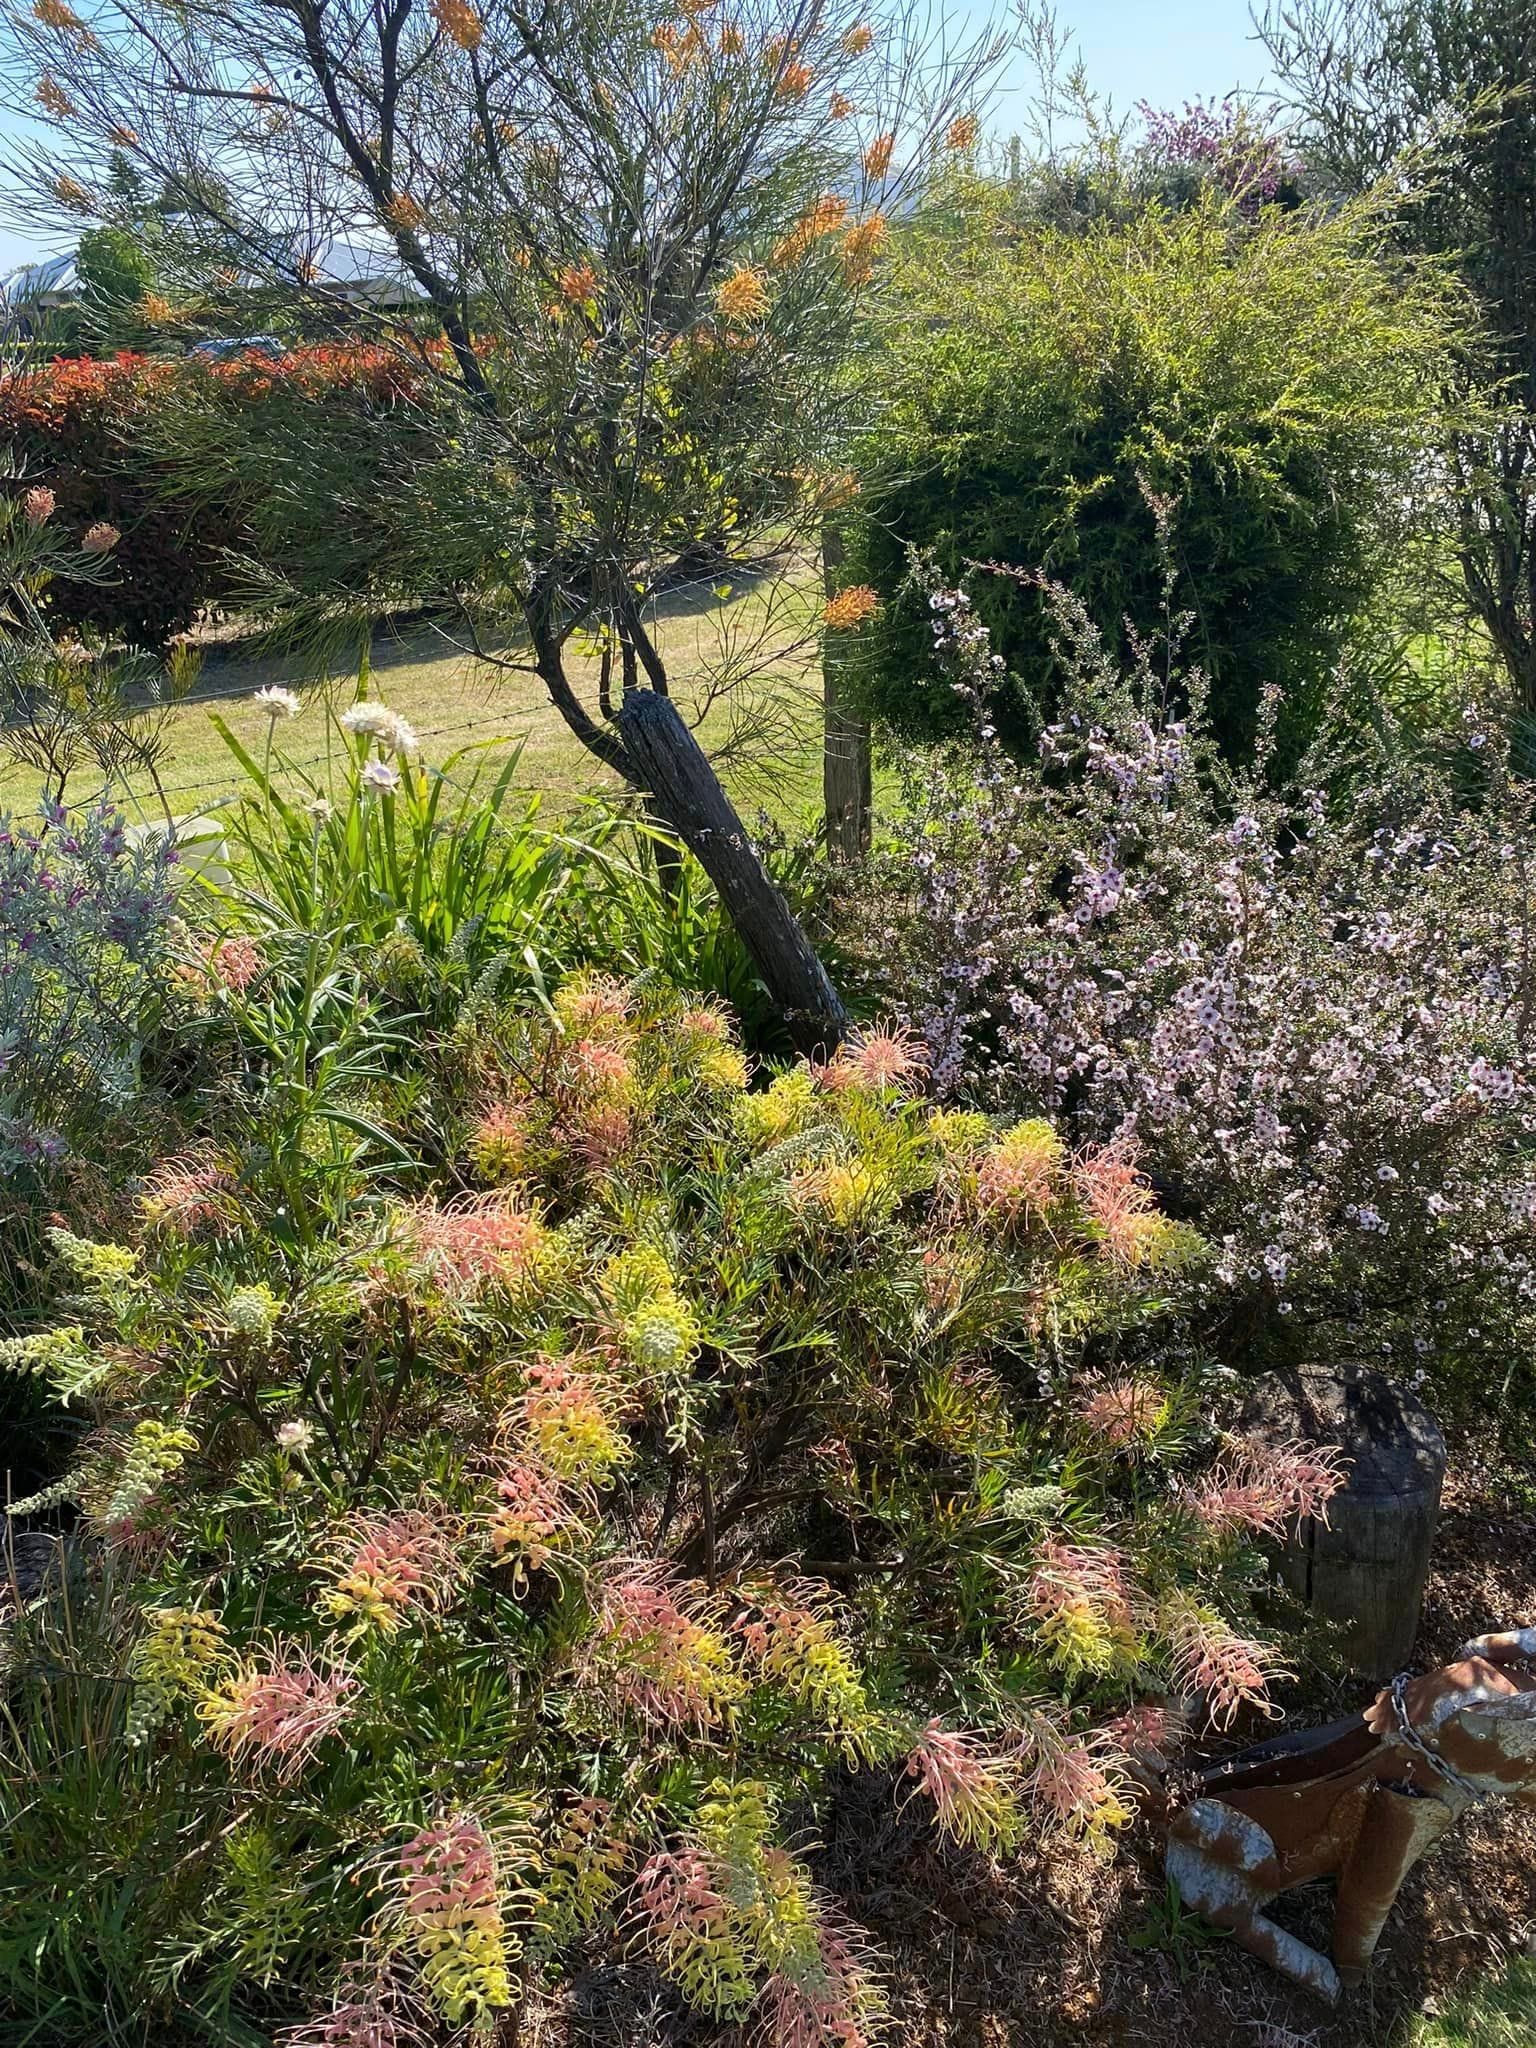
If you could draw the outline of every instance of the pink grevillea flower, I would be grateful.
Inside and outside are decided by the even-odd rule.
[[[833,1060],[821,1073],[821,1078],[831,1086],[852,1085],[874,1091],[901,1088],[922,1078],[927,1069],[926,1051],[910,1032],[901,1027],[877,1027],[852,1034]]]
[[[1115,1145],[1085,1155],[1073,1168],[1073,1182],[1079,1201],[1098,1227],[1105,1250],[1120,1263],[1134,1266],[1146,1258],[1149,1246],[1162,1227],[1162,1219],[1156,1214],[1151,1188],[1139,1172],[1127,1147]]]
[[[870,1970],[850,1924],[830,1906],[817,1901],[814,1953],[782,1964],[767,1981],[762,1994],[763,2032],[768,2048],[867,2048],[872,2038],[868,2027],[876,2002]]]
[[[1002,1848],[1017,1834],[1019,1817],[1015,1795],[1016,1772],[1011,1759],[987,1747],[980,1737],[946,1729],[937,1717],[929,1722],[906,1759],[906,1770],[932,1805],[941,1828],[956,1840],[986,1852]]]
[[[1247,1530],[1279,1538],[1294,1519],[1316,1519],[1326,1524],[1328,1502],[1347,1482],[1346,1461],[1336,1447],[1311,1445],[1295,1440],[1269,1445],[1249,1440],[1230,1452],[1208,1475],[1182,1490],[1181,1499],[1198,1520],[1217,1537]]]
[[[215,1742],[235,1759],[276,1765],[280,1777],[291,1777],[301,1769],[321,1741],[344,1721],[348,1710],[346,1700],[356,1681],[341,1668],[323,1673],[309,1652],[295,1648],[264,1667],[250,1667],[220,1685],[199,1707]]]
[[[729,1967],[741,1968],[732,1934],[730,1906],[719,1889],[708,1858],[698,1848],[686,1845],[674,1851],[658,1852],[647,1861],[638,1875],[633,1892],[634,1909],[664,1961],[678,1961],[712,1953]]]
[[[403,1234],[407,1247],[446,1294],[472,1295],[487,1286],[525,1284],[535,1276],[548,1250],[548,1233],[538,1213],[506,1195],[497,1194],[469,1199],[441,1207],[426,1202],[401,1212]]]
[[[1053,1128],[1042,1119],[1030,1119],[1004,1132],[977,1164],[976,1199],[981,1210],[1005,1218],[1015,1218],[1027,1212],[1043,1210],[1054,1196],[1064,1148]]]
[[[408,1918],[436,1925],[499,1927],[500,1919],[493,1848],[482,1826],[471,1816],[461,1816],[422,1828],[402,1849],[398,1860]]]
[[[116,546],[122,534],[110,521],[97,521],[86,529],[81,541],[82,550],[91,553],[108,553]]]
[[[254,940],[244,935],[234,934],[210,942],[204,953],[204,964],[209,975],[219,986],[237,993],[244,993],[267,965],[263,953]]]
[[[570,1489],[556,1475],[532,1459],[516,1459],[498,1474],[495,1484],[496,1504],[489,1517],[489,1533],[495,1554],[539,1570],[581,1524]]]
[[[588,1174],[601,1174],[610,1170],[632,1147],[635,1129],[634,1115],[624,1103],[600,1098],[582,1106],[575,1115],[562,1120],[570,1146]]]
[[[566,1062],[568,1076],[577,1093],[585,1097],[622,1097],[630,1088],[633,1076],[629,1058],[621,1047],[604,1038],[589,1037],[578,1040],[569,1047]]]
[[[526,1387],[515,1414],[532,1452],[543,1465],[561,1477],[599,1479],[630,1456],[630,1446],[617,1425],[624,1406],[620,1388],[607,1374],[557,1358],[542,1358],[528,1366]]]
[[[282,2030],[277,2037],[278,2048],[428,2048],[432,2036],[401,2009],[401,2001],[390,1992],[352,1994],[344,1988],[332,2010]]]
[[[25,493],[22,500],[23,513],[27,524],[35,528],[46,524],[56,509],[56,494],[47,486],[34,486]]]
[[[1130,1626],[1133,1616],[1133,1597],[1123,1552],[1109,1545],[1076,1545],[1049,1538],[1040,1545],[1027,1584],[1025,1600],[1032,1614],[1041,1619],[1086,1602],[1117,1623]]]
[[[1170,1644],[1172,1677],[1179,1691],[1204,1697],[1212,1724],[1225,1728],[1243,1705],[1252,1705],[1273,1719],[1278,1710],[1268,1698],[1268,1687],[1275,1679],[1289,1675],[1269,1646],[1236,1633],[1220,1616],[1183,1595],[1173,1601],[1164,1617]]]
[[[425,1982],[451,2026],[512,2003],[494,1852],[489,1836],[473,1815],[463,1815],[424,1828],[403,1847],[399,1857],[403,1918],[413,1932]]]
[[[1125,1825],[1132,1817],[1124,1771],[1099,1742],[1065,1733],[1044,1722],[1036,1730],[1033,1763],[1025,1785],[1030,1807],[1045,1827],[1060,1830],[1101,1847],[1111,1832]]]
[[[693,1618],[680,1603],[680,1588],[657,1566],[639,1566],[610,1579],[603,1589],[594,1644],[601,1668],[600,1683],[625,1709],[653,1725],[704,1731],[717,1725],[726,1707],[739,1695],[742,1685],[722,1636]]]
[[[1181,1745],[1187,1733],[1187,1719],[1173,1706],[1139,1703],[1107,1723],[1105,1734],[1130,1757],[1164,1764]]]
[[[630,992],[622,982],[607,976],[593,975],[573,979],[560,989],[555,999],[555,1009],[567,1031],[577,1037],[610,1039],[626,1034],[632,1007]]]
[[[357,1518],[350,1527],[339,1572],[323,1602],[328,1612],[339,1619],[355,1618],[360,1627],[376,1626],[387,1634],[398,1628],[411,1608],[434,1609],[442,1604],[456,1571],[456,1556],[451,1536],[427,1514],[412,1509],[384,1518]]]
[[[702,1037],[725,1043],[733,1042],[731,1019],[721,1010],[701,1005],[696,1005],[682,1012],[677,1021],[679,1033],[694,1037]]]
[[[479,1119],[469,1140],[469,1151],[478,1172],[486,1179],[498,1185],[515,1180],[526,1172],[529,1160],[529,1134],[526,1113],[521,1105],[512,1100],[490,1106]]]
[[[162,1162],[144,1181],[140,1202],[147,1223],[188,1239],[201,1231],[225,1235],[232,1227],[232,1199],[236,1185],[232,1177],[210,1148],[200,1147]]]
[[[1119,1377],[1098,1379],[1083,1386],[1076,1404],[1077,1415],[1087,1430],[1112,1449],[1122,1449],[1153,1434],[1166,1406],[1166,1396],[1156,1382],[1136,1374]]]

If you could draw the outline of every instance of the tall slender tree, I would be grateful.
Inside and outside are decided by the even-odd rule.
[[[67,0],[13,0],[5,16],[10,99],[46,116],[53,132],[17,152],[17,185],[34,213],[112,224],[116,205],[104,168],[120,152],[164,195],[167,258],[203,289],[271,292],[321,318],[359,317],[349,280],[361,267],[387,280],[364,317],[368,339],[401,359],[403,374],[366,429],[392,452],[390,502],[353,526],[345,512],[360,462],[355,419],[331,448],[323,407],[296,411],[290,436],[256,442],[220,408],[218,379],[192,380],[181,408],[188,486],[245,478],[256,555],[282,562],[281,600],[337,620],[409,597],[452,595],[469,645],[485,653],[484,618],[513,607],[521,644],[491,658],[532,673],[589,754],[644,792],[711,870],[767,977],[808,1042],[837,1032],[837,1001],[675,711],[653,621],[656,597],[691,571],[745,563],[815,530],[870,399],[856,373],[863,299],[877,284],[884,243],[944,146],[967,146],[1002,39],[986,28],[952,48],[942,24],[895,0],[334,0],[97,0],[78,14]]]

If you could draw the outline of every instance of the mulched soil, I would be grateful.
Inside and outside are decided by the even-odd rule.
[[[815,1874],[877,1938],[891,1999],[891,2048],[1356,2048],[1395,2048],[1412,2016],[1437,2010],[1463,1979],[1496,1970],[1517,1954],[1536,1953],[1536,1809],[1501,1803],[1474,1811],[1408,1879],[1381,1943],[1369,1984],[1333,2013],[1221,1940],[1170,1931],[1156,1830],[1139,1822],[1108,1867],[1085,1856],[1022,1856],[1002,1872],[941,1842],[915,1807],[893,1801],[888,1781],[853,1777],[823,1820]],[[1413,1668],[1442,1664],[1470,1633],[1536,1620],[1536,1518],[1511,1511],[1508,1494],[1486,1475],[1469,1479],[1470,1462],[1449,1482]],[[524,2037],[572,2048],[735,2048],[737,2037],[689,2018],[650,1971],[606,1970],[575,1980],[557,2008],[539,2015]],[[1315,1680],[1287,1703],[1292,1724],[1327,1721],[1366,1704],[1369,1687]],[[1332,1890],[1319,1884],[1294,1891],[1274,1907],[1275,1917],[1326,1952]]]

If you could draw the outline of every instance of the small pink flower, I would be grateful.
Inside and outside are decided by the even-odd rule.
[[[427,1514],[411,1509],[383,1518],[358,1517],[351,1525],[341,1567],[325,1599],[327,1610],[339,1618],[355,1617],[361,1625],[375,1625],[387,1634],[396,1630],[412,1608],[434,1609],[442,1605],[458,1567],[451,1535]]]
[[[1174,1707],[1140,1703],[1108,1722],[1105,1733],[1129,1756],[1163,1764],[1180,1745],[1188,1731],[1184,1717]]]
[[[1185,1597],[1178,1598],[1166,1618],[1171,1648],[1171,1669],[1175,1685],[1180,1691],[1205,1697],[1211,1721],[1220,1728],[1228,1725],[1242,1705],[1253,1705],[1272,1717],[1278,1711],[1268,1698],[1268,1686],[1274,1679],[1287,1675],[1270,1647],[1236,1633],[1220,1616]]]
[[[88,553],[103,554],[110,552],[122,538],[119,530],[108,521],[98,521],[91,525],[82,537],[81,548]]]
[[[853,1928],[833,1907],[817,1904],[816,1952],[812,1969],[781,1967],[770,1976],[762,1994],[765,2039],[769,2048],[867,2048],[873,2038],[868,2023],[875,2001],[868,1963],[857,1946]]]
[[[1347,1483],[1346,1462],[1336,1447],[1309,1445],[1297,1439],[1269,1446],[1250,1439],[1233,1450],[1204,1477],[1181,1490],[1182,1503],[1218,1538],[1245,1530],[1278,1538],[1297,1519],[1327,1522],[1327,1502]]]
[[[471,1295],[491,1284],[514,1285],[532,1279],[548,1249],[548,1234],[538,1214],[507,1193],[460,1200],[444,1207],[422,1202],[402,1212],[400,1220],[406,1247],[447,1294]]]
[[[255,940],[244,935],[234,934],[210,941],[203,956],[209,976],[222,987],[237,993],[246,991],[266,966],[264,955]]]
[[[22,500],[23,513],[28,525],[35,528],[43,526],[52,516],[56,508],[56,495],[50,488],[43,486],[34,486],[26,492]]]
[[[874,1091],[899,1088],[922,1077],[927,1069],[927,1053],[909,1031],[898,1027],[878,1027],[853,1033],[829,1066],[822,1070],[822,1078],[830,1085],[850,1084]]]
[[[632,1715],[654,1726],[704,1733],[719,1723],[724,1707],[742,1690],[723,1638],[692,1617],[681,1602],[682,1589],[661,1566],[641,1565],[613,1576],[603,1588],[594,1642],[593,1680]]]
[[[955,1839],[986,1851],[1003,1846],[1015,1831],[1016,1817],[1012,1783],[1015,1774],[1011,1760],[986,1746],[979,1737],[946,1729],[937,1718],[930,1720],[906,1760],[906,1769],[932,1804],[941,1827]]]
[[[275,1763],[282,1778],[297,1774],[319,1743],[347,1717],[347,1697],[356,1683],[344,1669],[323,1674],[307,1650],[298,1649],[264,1667],[249,1668],[220,1686],[200,1708],[216,1743],[234,1758]]]
[[[216,1235],[226,1235],[234,1226],[233,1203],[235,1181],[210,1148],[200,1147],[162,1162],[145,1180],[140,1199],[146,1222],[187,1239],[203,1231]]]
[[[1112,1449],[1122,1449],[1138,1441],[1145,1441],[1154,1431],[1166,1405],[1166,1397],[1157,1383],[1137,1375],[1096,1380],[1084,1387],[1077,1401],[1077,1414],[1086,1428]]]
[[[1077,1197],[1099,1228],[1104,1248],[1120,1263],[1134,1265],[1144,1259],[1149,1236],[1159,1225],[1150,1186],[1140,1174],[1127,1147],[1116,1145],[1085,1155],[1075,1166],[1073,1177]]]

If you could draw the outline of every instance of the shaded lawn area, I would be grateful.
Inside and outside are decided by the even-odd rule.
[[[677,702],[747,816],[761,809],[787,829],[810,825],[818,815],[821,795],[820,656],[816,633],[820,585],[798,565],[782,570],[684,589],[662,600],[651,619]],[[516,789],[542,796],[559,811],[586,796],[617,794],[623,786],[568,730],[535,676],[479,659],[436,624],[416,622],[376,631],[369,655],[371,693],[407,718],[421,736],[423,759],[440,766],[468,748],[496,767],[520,749]],[[268,684],[295,689],[305,701],[299,718],[276,723],[276,754],[323,781],[327,751],[339,745],[325,708],[344,709],[357,692],[359,659],[333,662],[317,675],[313,656],[262,653],[252,640],[208,635],[199,645],[202,668],[189,695],[166,713],[159,779],[173,815],[191,816],[242,788],[245,776],[214,722],[217,717],[259,759],[268,739],[268,718],[252,694]],[[40,781],[34,768],[8,761],[0,773],[0,807],[29,809]],[[596,714],[599,659],[596,648],[583,648],[569,664],[583,701]],[[132,815],[162,816],[152,777],[137,771],[129,779],[125,805]],[[492,640],[488,651],[517,661],[517,644]],[[92,772],[88,763],[79,770],[77,793],[85,794]]]

